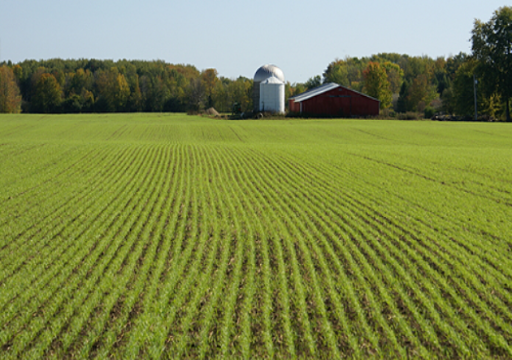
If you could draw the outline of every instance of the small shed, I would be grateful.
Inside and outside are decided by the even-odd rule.
[[[289,111],[299,113],[324,116],[355,117],[375,116],[379,114],[380,104],[379,100],[362,93],[356,91],[335,83],[328,83],[290,98],[289,99]]]

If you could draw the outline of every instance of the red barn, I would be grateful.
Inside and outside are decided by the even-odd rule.
[[[309,114],[314,115],[321,115],[345,117],[354,117],[374,116],[379,114],[380,101],[369,96],[334,83],[328,83],[300,94],[293,97],[289,98],[289,111],[292,112]]]

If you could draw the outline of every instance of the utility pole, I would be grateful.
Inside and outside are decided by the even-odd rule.
[[[476,86],[478,82],[475,75],[473,75],[474,89],[474,110],[475,108],[474,120],[476,121],[478,120],[477,105],[477,86]]]

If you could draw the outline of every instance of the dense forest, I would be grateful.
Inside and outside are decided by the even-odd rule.
[[[3,88],[1,97],[6,100],[10,98],[9,105],[2,107],[3,112],[51,113],[108,112],[181,112],[212,107],[222,112],[230,112],[234,103],[239,103],[242,111],[252,110],[252,79],[241,77],[235,80],[219,77],[215,69],[200,71],[191,65],[174,65],[159,61],[150,61],[72,60],[51,59],[38,61],[28,60],[16,64],[4,63],[1,72]],[[366,93],[365,75],[370,67],[383,69],[389,90],[388,100],[380,94],[371,94],[384,100],[381,107],[385,109],[390,107],[398,112],[417,111],[443,111],[449,113],[472,113],[472,86],[469,95],[468,109],[463,108],[466,104],[464,86],[467,71],[460,71],[468,66],[468,55],[462,54],[448,58],[411,57],[397,54],[380,54],[367,58],[348,58],[331,62],[323,74],[311,78],[305,83],[287,83],[285,96],[289,97],[319,85],[323,82],[335,82]]]
[[[219,76],[215,69],[198,70],[194,65],[177,65],[159,61],[102,60],[90,59],[68,60],[52,59],[48,60],[28,60],[18,63],[0,62],[0,112],[7,113],[23,112],[28,113],[147,112],[174,112],[197,111],[212,107],[221,112],[248,111],[252,110],[252,79],[240,76],[237,80]],[[381,113],[393,116],[397,113],[414,113],[429,117],[435,114],[453,114],[469,118],[474,116],[475,89],[479,115],[489,118],[510,120],[510,100],[512,96],[512,7],[503,7],[496,11],[492,19],[486,24],[476,19],[472,35],[472,54],[460,53],[454,56],[433,58],[426,56],[419,57],[393,53],[383,53],[364,58],[349,57],[332,61],[321,75],[314,76],[304,83],[286,83],[286,98],[290,97],[327,82],[334,82],[368,94],[381,100]]]
[[[236,80],[219,77],[214,69],[199,71],[192,65],[174,65],[159,61],[119,61],[88,59],[72,60],[53,59],[40,61],[28,60],[16,64],[4,63],[0,74],[7,74],[4,81],[0,80],[0,86],[10,81],[11,97],[18,100],[18,107],[2,108],[0,99],[0,109],[4,112],[50,113],[125,112],[183,112],[189,110],[198,110],[208,106],[214,106],[223,111],[230,111],[233,103],[237,102],[245,109],[250,107],[250,94],[252,90],[252,81],[242,77]],[[0,91],[0,98],[7,98],[7,91]]]

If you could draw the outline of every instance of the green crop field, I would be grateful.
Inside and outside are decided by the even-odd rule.
[[[230,121],[171,114],[119,114],[111,115],[0,115],[0,359],[74,358],[408,358],[512,358],[512,124],[331,120]]]

